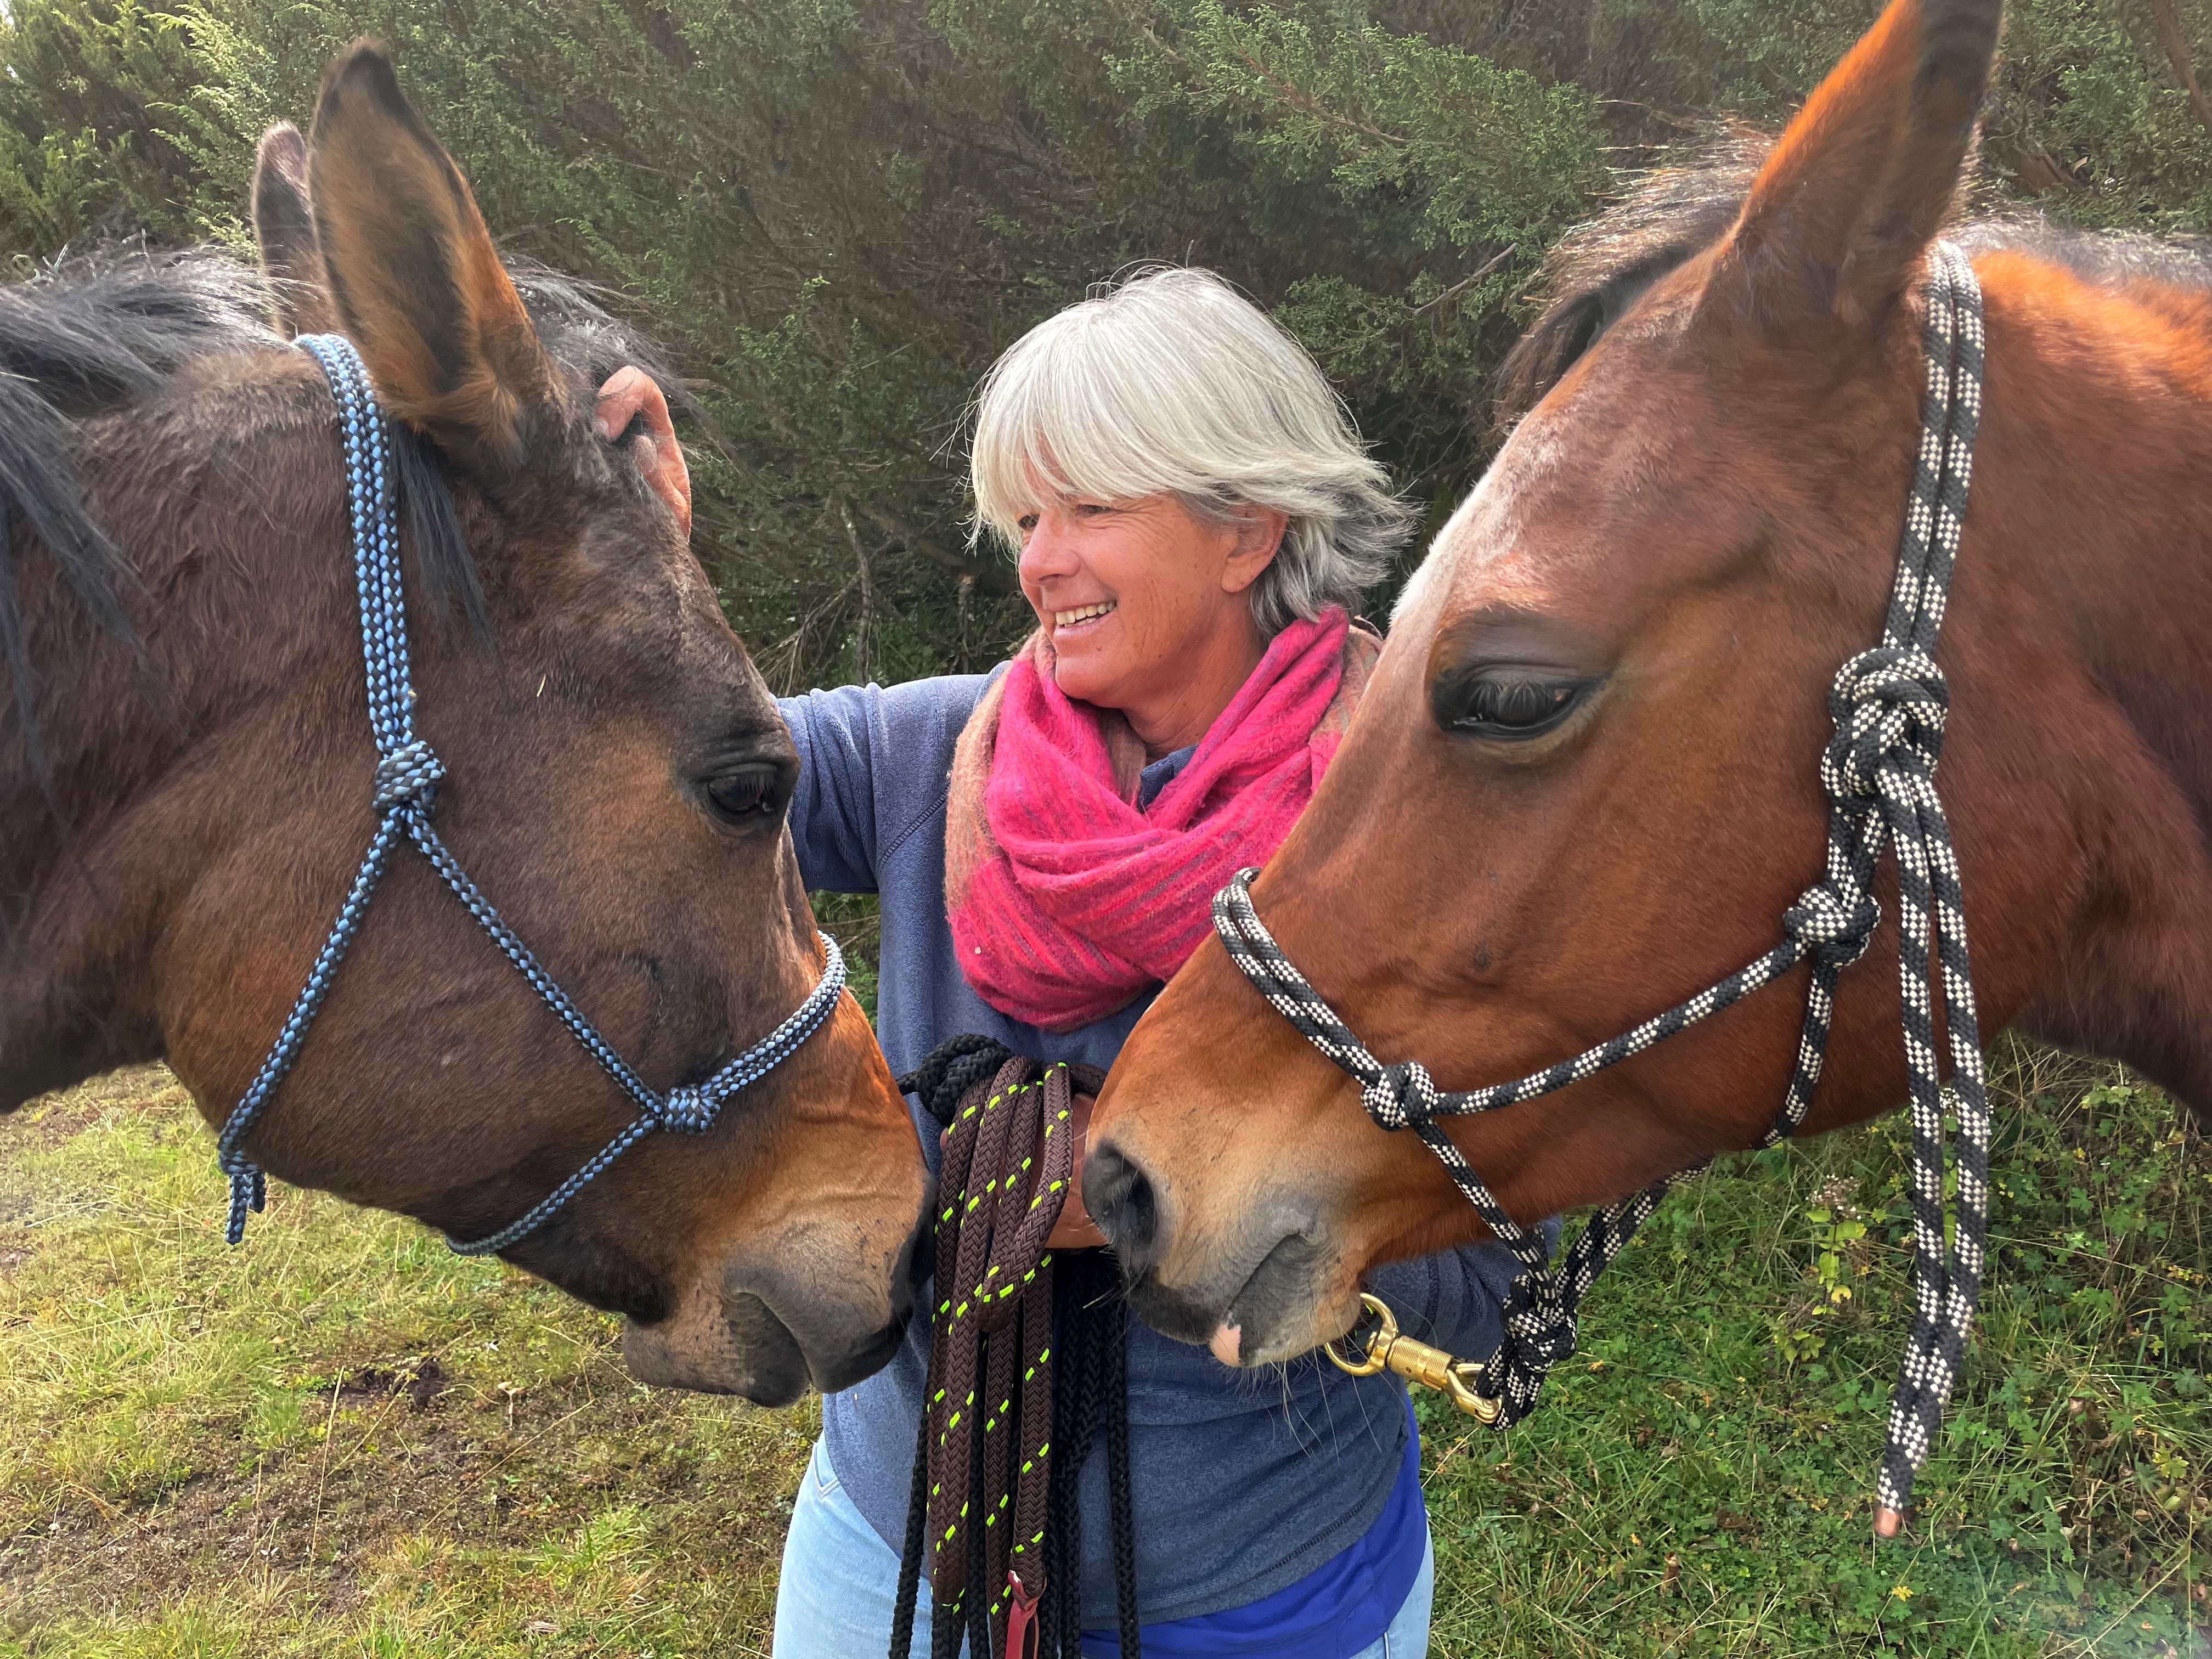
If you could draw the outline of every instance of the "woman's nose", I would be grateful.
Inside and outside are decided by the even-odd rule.
[[[1018,562],[1019,575],[1024,585],[1033,586],[1052,578],[1064,578],[1075,573],[1079,565],[1066,537],[1048,520],[1041,520],[1024,538]]]

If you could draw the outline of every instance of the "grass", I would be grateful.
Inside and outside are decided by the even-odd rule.
[[[1437,1649],[1453,1656],[1873,1655],[2212,1656],[2212,1154],[2165,1097],[2118,1072],[2007,1042],[1994,1054],[2000,1127],[1991,1228],[1996,1261],[1962,1387],[1919,1483],[1908,1538],[1879,1547],[1869,1537],[1871,1487],[1910,1301],[1902,1120],[1726,1162],[1664,1206],[1586,1305],[1578,1358],[1555,1374],[1547,1408],[1506,1438],[1467,1432],[1427,1401],[1430,1502],[1440,1553]]]
[[[781,1413],[639,1388],[622,1370],[614,1322],[496,1263],[461,1260],[417,1226],[295,1188],[280,1188],[240,1250],[224,1246],[210,1138],[182,1090],[160,1071],[126,1073],[44,1101],[0,1133],[0,1654],[47,1656],[763,1654],[781,1533],[819,1415],[811,1404]]]
[[[1899,1122],[1729,1162],[1678,1194],[1591,1298],[1580,1357],[1557,1375],[1547,1408],[1507,1437],[1480,1433],[1426,1401],[1428,1493],[1440,1558],[1435,1652],[1440,1656],[2212,1655],[2212,1154],[2158,1093],[2110,1069],[2002,1047],[1996,1262],[1972,1360],[1905,1543],[1877,1547],[1868,1535],[1870,1485],[1907,1304]],[[765,1650],[780,1536],[817,1417],[638,1389],[621,1370],[613,1323],[496,1264],[459,1260],[413,1225],[284,1188],[239,1251],[222,1244],[222,1189],[205,1127],[166,1073],[124,1073],[30,1107],[0,1134],[0,1653],[51,1656],[507,1655],[744,1656]]]

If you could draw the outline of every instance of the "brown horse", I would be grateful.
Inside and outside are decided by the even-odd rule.
[[[1517,1079],[1629,1029],[1768,951],[1784,909],[1821,873],[1830,677],[1881,634],[1919,421],[1923,257],[1952,210],[1995,46],[1999,0],[1894,0],[1747,179],[1666,179],[1567,249],[1559,296],[1505,376],[1512,435],[1409,586],[1370,690],[1311,808],[1251,890],[1266,927],[1379,1059],[1422,1060],[1449,1090]],[[1972,498],[1940,651],[1953,708],[1939,781],[1956,830],[1983,1019],[2130,1062],[2204,1115],[2212,1097],[2212,271],[2143,246],[1993,224],[1963,232],[1986,299],[1987,370]],[[1352,1084],[1264,1002],[1210,939],[1136,1027],[1097,1105],[1085,1189],[1134,1279],[1134,1304],[1169,1333],[1273,1361],[1344,1333],[1368,1266],[1482,1236],[1481,1222],[1419,1140],[1374,1127]],[[1757,1144],[1792,1073],[1808,969],[1625,1063],[1542,1098],[1445,1124],[1517,1222],[1622,1197],[1720,1151]],[[1826,1071],[1804,1128],[1820,1133],[1887,1111],[1904,1097],[1893,872],[1885,871],[1884,929],[1843,980]]]
[[[797,762],[774,702],[627,447],[592,430],[592,387],[646,348],[563,283],[507,276],[459,173],[401,94],[383,53],[361,46],[325,76],[308,154],[287,128],[265,142],[256,206],[274,281],[213,255],[119,258],[0,292],[0,635],[11,676],[0,710],[0,1109],[116,1065],[166,1057],[215,1123],[236,1103],[290,1009],[375,824],[343,467],[331,391],[312,358],[284,343],[293,324],[337,319],[358,345],[398,434],[421,728],[451,769],[434,808],[447,843],[554,976],[653,1089],[699,1082],[799,1006],[824,965],[781,817]],[[650,1134],[507,1258],[629,1322],[625,1349],[639,1377],[776,1402],[865,1376],[889,1357],[904,1319],[926,1175],[911,1123],[862,1012],[848,995],[793,1060],[730,1100],[705,1135]],[[421,858],[402,846],[293,1071],[246,1151],[283,1176],[477,1238],[525,1213],[636,1114]]]

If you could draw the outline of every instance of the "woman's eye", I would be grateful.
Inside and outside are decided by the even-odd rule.
[[[1433,701],[1439,723],[1449,729],[1492,737],[1514,738],[1534,736],[1557,725],[1576,705],[1588,682],[1490,674],[1440,682]]]
[[[749,766],[708,781],[704,790],[717,811],[733,822],[744,823],[765,817],[780,810],[781,771],[773,766]]]
[[[1025,537],[1035,530],[1038,522],[1038,516],[1033,514],[1021,516],[1017,521],[1018,529]]]

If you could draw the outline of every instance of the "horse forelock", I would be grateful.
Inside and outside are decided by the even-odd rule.
[[[1686,160],[1652,171],[1600,215],[1563,237],[1546,262],[1540,314],[1500,365],[1493,386],[1493,432],[1504,437],[1544,398],[1578,360],[1662,278],[1721,242],[1731,228],[1775,141],[1772,135],[1741,124],[1722,127]],[[2195,292],[2212,288],[2212,238],[2085,229],[2062,225],[2032,208],[2008,204],[1990,206],[1946,232],[1970,255],[2009,251],[2063,269],[2086,283],[2116,292],[2151,287]]]
[[[129,245],[59,259],[0,293],[0,700],[14,710],[18,739],[33,781],[58,812],[45,747],[34,718],[36,672],[21,609],[22,561],[30,543],[44,548],[88,618],[111,635],[131,636],[124,592],[141,576],[88,507],[76,441],[77,426],[155,397],[179,374],[219,357],[271,354],[292,348],[270,322],[278,284],[225,251],[210,247],[162,252]],[[695,417],[703,414],[677,385],[653,343],[608,311],[598,292],[538,266],[519,262],[509,268],[541,342],[568,381],[572,400],[586,408],[592,390],[623,363],[640,365]],[[419,574],[434,607],[462,615],[479,634],[488,627],[480,577],[460,528],[444,459],[428,440],[396,428],[394,467]]]

